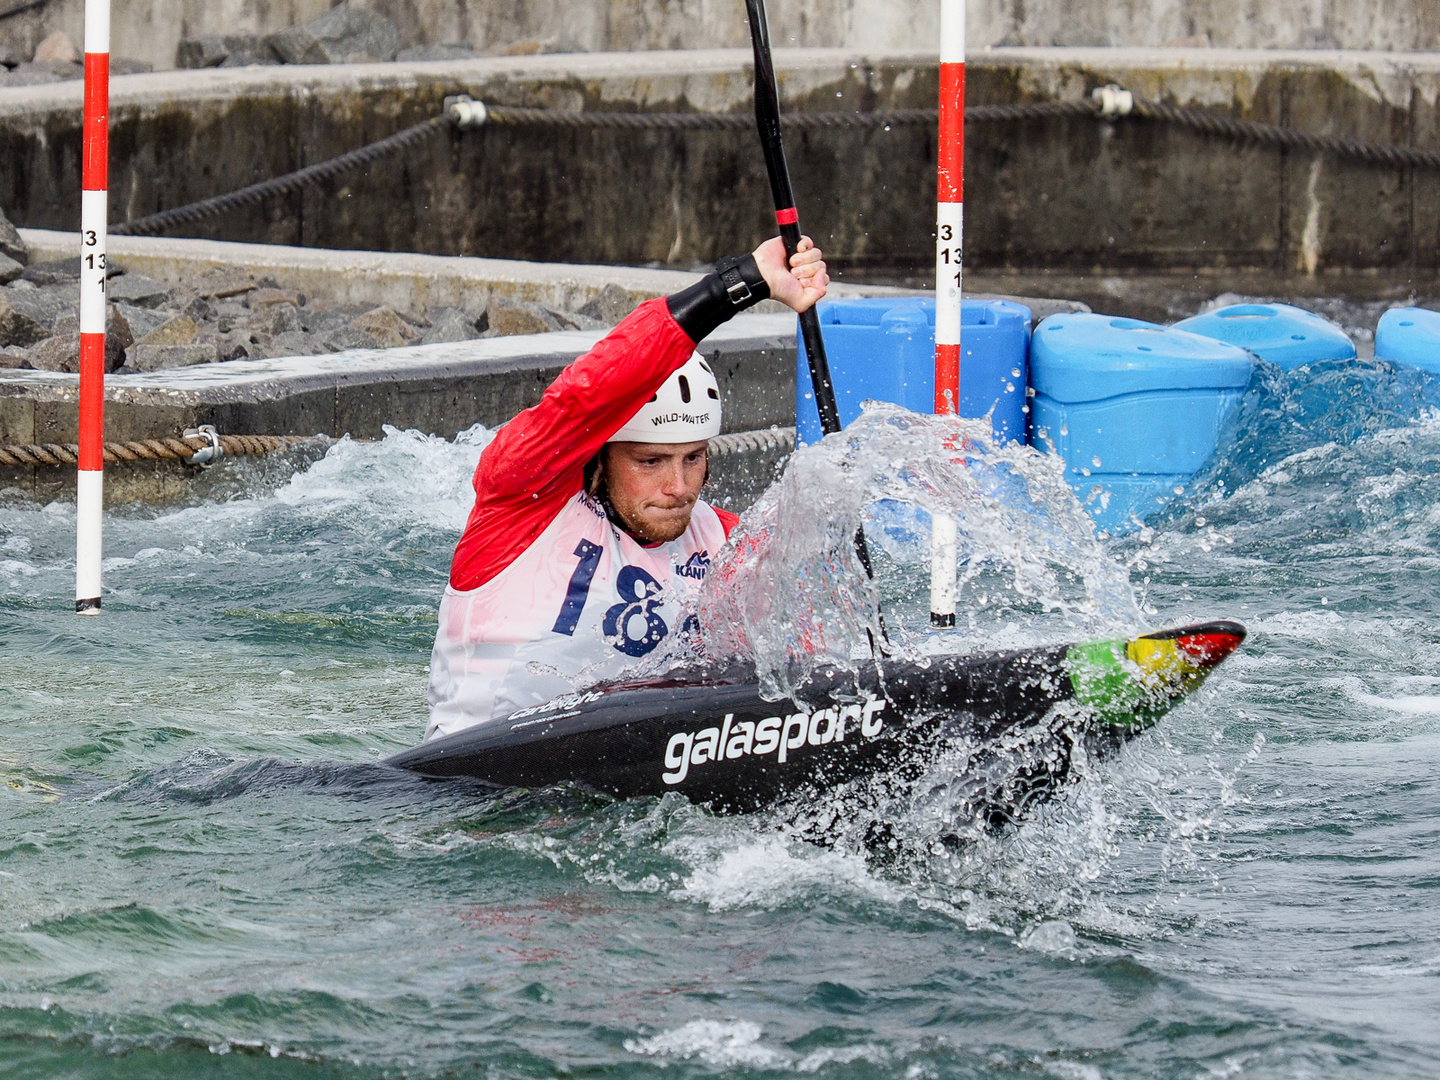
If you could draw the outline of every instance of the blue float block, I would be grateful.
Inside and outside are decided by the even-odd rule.
[[[1031,442],[1043,448],[1053,447],[1066,461],[1068,479],[1100,528],[1119,534],[1164,506],[1215,452],[1221,428],[1250,381],[1254,360],[1249,352],[1215,339],[1135,320],[1092,314],[1051,315],[1036,328],[1031,344]]]
[[[1375,342],[1375,358],[1417,367],[1430,373],[1440,375],[1440,312],[1414,307],[1388,310],[1381,318],[1377,327]]]
[[[842,425],[848,424],[860,414],[862,402],[870,399],[895,403],[917,412],[934,412],[935,300],[915,297],[851,299],[821,302],[819,316]],[[960,416],[976,418],[992,413],[992,425],[997,441],[1024,440],[1027,362],[1031,310],[1012,301],[963,300]],[[804,344],[797,330],[797,431],[801,444],[817,443],[822,435]]]
[[[1290,305],[1276,303],[1231,305],[1175,323],[1173,329],[1195,333],[1241,347],[1288,371],[1311,362],[1352,359],[1357,356],[1354,343],[1338,326],[1318,315]]]

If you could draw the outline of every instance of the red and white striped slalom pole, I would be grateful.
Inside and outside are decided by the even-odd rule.
[[[939,125],[937,173],[935,414],[958,414],[960,398],[963,207],[965,0],[941,0],[941,32]],[[931,624],[939,627],[955,626],[957,531],[955,518],[937,513],[932,517]]]
[[[80,372],[78,434],[76,613],[96,616],[101,607],[104,399],[106,302],[105,296],[108,200],[108,99],[110,0],[86,0],[84,42],[84,95],[82,139],[80,342]]]

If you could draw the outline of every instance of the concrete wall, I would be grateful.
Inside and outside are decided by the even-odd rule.
[[[751,132],[554,132],[496,128],[447,134],[310,192],[199,224],[190,235],[261,243],[420,252],[542,261],[665,266],[682,270],[752,246],[774,228],[764,167]],[[349,150],[439,112],[444,96],[462,89],[488,101],[576,109],[750,113],[751,79],[739,50],[686,53],[582,54],[437,63],[231,69],[121,77],[111,83],[111,220],[126,220],[240,187]],[[933,201],[934,132],[920,128],[827,132],[793,140],[799,192],[812,210],[816,235],[831,236],[857,260],[892,262],[895,243],[909,254],[928,225],[913,216],[913,206]],[[0,203],[20,226],[67,229],[77,227],[80,86],[55,84],[0,92],[0,158],[16,164],[0,174]],[[862,54],[838,51],[784,55],[783,93],[787,109],[921,107],[936,99],[936,65],[907,55],[873,63]]]
[[[1434,0],[970,0],[968,38],[972,52],[991,46],[1158,46],[1177,43],[1233,48],[1316,48],[1419,50],[1440,48],[1440,5]],[[748,43],[743,4],[736,0],[354,0],[384,12],[400,26],[408,43],[466,42],[480,50],[523,40],[558,39],[585,51],[738,47]],[[158,69],[173,67],[177,42],[206,33],[274,31],[313,18],[331,6],[330,0],[132,0],[114,7],[113,40],[114,55],[149,61]],[[775,42],[797,46],[872,49],[935,49],[940,0],[771,0],[769,11]],[[40,38],[58,27],[80,43],[84,0],[51,0],[45,7],[0,21],[0,39],[28,58]]]
[[[1433,278],[1440,267],[1440,173],[1391,169],[1222,140],[1138,119],[1117,124],[1076,118],[1014,125],[971,124],[967,132],[966,266],[970,271],[1230,271],[1255,267],[1283,276],[1365,271]],[[580,263],[649,264],[681,269],[751,246],[774,230],[762,164],[751,133],[555,133],[492,129],[447,136],[305,195],[211,221],[192,234],[255,242]],[[112,220],[124,220],[221,192],[331,156],[435,113],[444,94],[464,89],[492,101],[573,108],[749,112],[748,53],[737,51],[551,56],[426,64],[220,70],[116,79],[112,99]],[[1440,148],[1440,55],[1202,50],[994,49],[970,62],[970,100],[979,103],[1078,98],[1097,85],[1118,81],[1145,96],[1264,122],[1383,142]],[[789,142],[802,221],[848,274],[928,275],[932,257],[935,135],[920,128],[815,132]],[[72,230],[77,224],[80,87],[57,85],[0,92],[0,155],[15,165],[0,175],[0,202],[21,225]],[[921,106],[936,98],[936,64],[917,54],[796,49],[778,55],[787,110]]]
[[[560,371],[599,340],[605,331],[569,331],[319,356],[234,361],[137,375],[114,375],[106,377],[105,438],[113,442],[172,436],[202,423],[214,424],[221,433],[382,437],[386,423],[450,437],[478,422],[494,428],[535,403]],[[745,313],[715,331],[698,346],[713,368],[724,397],[724,432],[793,426],[795,414],[796,348],[794,316]],[[78,375],[0,369],[0,445],[75,442]]]

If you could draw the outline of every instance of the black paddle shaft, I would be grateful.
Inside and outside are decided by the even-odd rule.
[[[755,65],[755,111],[760,139],[766,162],[777,219],[788,257],[795,254],[802,235],[781,134],[778,90],[771,52],[764,0],[746,0]],[[828,435],[842,430],[817,310],[812,306],[799,317],[822,432]],[[874,573],[863,529],[857,529],[854,542],[857,555],[868,576],[874,578]]]
[[[780,115],[777,83],[771,53],[764,0],[746,0],[755,62],[755,113],[771,187],[777,219],[788,256],[794,255],[802,235],[780,129]],[[822,432],[829,435],[842,429],[817,312],[813,307],[800,315],[800,325],[806,351]]]

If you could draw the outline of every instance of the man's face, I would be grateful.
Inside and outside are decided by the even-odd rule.
[[[693,509],[705,479],[708,460],[708,442],[699,441],[685,444],[660,444],[621,442],[606,444],[603,458],[605,482],[611,504],[633,535],[648,542],[665,542],[679,538],[688,527]]]

